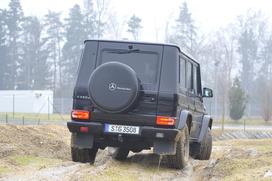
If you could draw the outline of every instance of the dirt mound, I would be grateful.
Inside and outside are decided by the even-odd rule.
[[[65,126],[49,126],[51,125],[43,126],[26,126],[4,125],[0,125],[0,158],[5,157],[11,155],[28,155],[45,157],[50,158],[56,158],[64,160],[70,159],[70,134]]]

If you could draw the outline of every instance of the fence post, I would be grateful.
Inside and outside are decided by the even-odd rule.
[[[24,117],[23,115],[22,120],[23,126],[24,124]]]
[[[50,99],[48,95],[48,120],[50,120]]]
[[[6,112],[6,124],[8,124],[8,114]]]
[[[221,121],[221,131],[224,132],[224,125],[225,123],[224,116]]]
[[[244,118],[244,133],[246,129],[246,122]]]
[[[15,113],[15,95],[13,93],[13,119],[14,121]]]
[[[61,99],[61,115],[64,111],[63,107],[64,105],[64,101],[62,96]]]
[[[40,125],[40,117],[38,120],[38,125]]]

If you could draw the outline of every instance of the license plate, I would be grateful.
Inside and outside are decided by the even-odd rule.
[[[130,134],[139,134],[139,130],[141,129],[137,126],[133,126],[119,125],[105,124],[105,132],[110,133],[115,133]]]

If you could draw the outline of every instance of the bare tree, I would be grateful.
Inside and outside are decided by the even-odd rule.
[[[109,12],[109,14],[107,22],[107,30],[111,36],[115,39],[121,39],[122,35],[122,33],[126,25],[126,20],[122,18],[118,17],[117,18],[116,12]]]
[[[231,85],[231,78],[233,74],[233,69],[236,63],[235,60],[237,56],[236,49],[236,43],[235,28],[232,24],[222,29],[208,37],[204,37],[199,39],[197,49],[195,49],[197,53],[197,58],[200,62],[202,66],[203,77],[203,81],[207,84],[214,89],[214,99],[213,105],[214,111],[213,113],[221,117],[222,123],[222,129],[224,129],[224,121],[227,114],[228,102],[228,91]]]
[[[224,127],[224,122],[228,103],[229,91],[232,84],[232,77],[231,79],[233,68],[235,67],[236,61],[235,63],[236,51],[236,41],[235,26],[233,25],[229,25],[229,26],[217,32],[217,39],[218,45],[221,49],[221,52],[219,66],[220,73],[218,77],[218,81],[219,83],[217,88],[219,93],[218,97],[219,99],[219,103],[221,106],[222,128]]]
[[[173,17],[174,13],[175,12],[171,11],[168,16],[166,20],[165,21],[164,36],[164,41],[165,43],[169,43],[170,41],[170,35],[169,28],[171,21],[170,21]]]
[[[270,37],[266,40],[264,40],[263,45],[263,46],[260,57],[261,57],[261,62],[260,62],[262,65],[259,72],[258,83],[260,85],[256,86],[259,87],[258,94],[260,98],[261,107],[262,111],[262,115],[263,119],[267,122],[267,121],[271,120],[272,114],[272,87],[271,83],[272,79],[272,35],[270,35]]]
[[[105,21],[106,17],[105,16],[107,15],[109,6],[110,4],[110,0],[96,0],[95,2],[95,6],[96,22],[96,36],[98,39],[102,37],[104,32],[104,27],[106,26],[106,22]]]
[[[160,27],[156,21],[154,21],[154,29],[155,37],[155,41],[158,42],[159,40]]]

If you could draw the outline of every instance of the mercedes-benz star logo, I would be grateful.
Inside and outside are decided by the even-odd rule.
[[[116,90],[117,87],[115,83],[110,83],[109,86],[109,90],[112,91]]]

